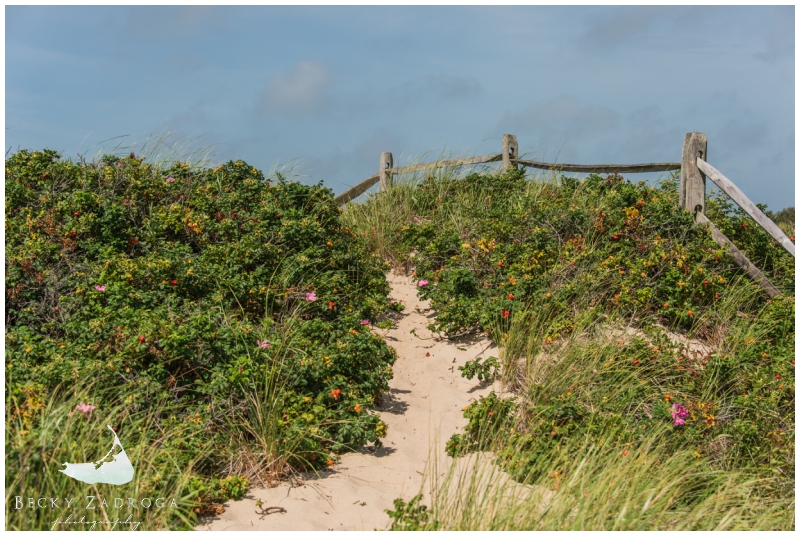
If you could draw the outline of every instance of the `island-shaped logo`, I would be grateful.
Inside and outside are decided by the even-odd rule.
[[[92,463],[64,463],[65,469],[59,471],[74,479],[88,484],[103,483],[118,485],[128,483],[133,479],[134,469],[119,439],[113,429],[107,425],[114,436],[114,442],[110,451],[99,461]]]

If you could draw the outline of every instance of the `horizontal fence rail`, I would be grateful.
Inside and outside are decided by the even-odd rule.
[[[639,173],[681,170],[681,162],[673,163],[617,164],[590,165],[547,163],[517,158],[518,150],[518,144],[515,136],[506,134],[503,138],[503,153],[404,166],[393,168],[391,153],[382,153],[380,171],[336,197],[334,202],[338,205],[342,205],[360,196],[377,183],[382,182],[381,191],[391,186],[393,176],[397,175],[447,167],[453,167],[498,162],[502,161],[504,169],[518,165],[547,170],[586,173]]]
[[[383,170],[377,174],[371,176],[352,188],[336,197],[335,201],[337,205],[341,205],[361,195],[374,185],[379,182],[381,173],[396,175],[446,167],[454,167],[487,163],[498,162],[502,160],[502,154],[495,154],[459,159],[442,161],[391,168]]]
[[[642,173],[680,170],[679,207],[694,213],[695,224],[708,226],[713,240],[729,252],[734,262],[772,298],[782,293],[705,215],[706,193],[706,177],[708,177],[772,237],[794,257],[795,253],[794,244],[778,226],[768,217],[731,181],[707,162],[707,138],[703,133],[691,132],[685,134],[681,162],[630,164],[613,164],[591,165],[549,163],[520,159],[516,135],[503,134],[501,153],[473,157],[394,167],[391,153],[385,152],[380,155],[379,171],[335,198],[335,203],[340,206],[360,196],[379,182],[382,192],[392,187],[393,176],[441,168],[500,162],[504,170],[519,166],[562,172],[593,173]]]
[[[553,164],[527,160],[511,159],[512,163],[516,163],[533,168],[558,171],[589,173],[638,173],[681,170],[681,163],[658,163],[615,165],[614,164],[594,165],[560,164]]]
[[[476,164],[497,162],[502,160],[502,154],[494,154],[454,160],[438,161],[429,163],[398,167],[390,170],[393,175],[395,175],[445,167],[454,167],[466,165],[472,165]]]

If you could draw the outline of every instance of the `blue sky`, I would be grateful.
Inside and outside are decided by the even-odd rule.
[[[499,153],[503,132],[517,135],[521,153],[532,159],[587,164],[679,161],[684,132],[699,131],[709,136],[709,162],[729,177],[755,201],[777,209],[794,205],[795,141],[795,6],[751,7],[532,6],[504,7],[102,7],[6,6],[6,148],[55,149],[72,158],[115,136],[128,135],[128,144],[169,129],[179,137],[199,137],[198,145],[214,144],[219,160],[240,158],[266,172],[275,165],[300,160],[305,182],[323,181],[338,194],[376,172],[381,151],[393,152],[395,165],[425,156]]]

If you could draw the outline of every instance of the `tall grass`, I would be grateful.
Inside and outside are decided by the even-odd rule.
[[[269,361],[264,364],[263,373],[256,377],[242,393],[242,399],[233,412],[225,417],[225,428],[230,430],[233,455],[226,469],[227,473],[240,475],[267,488],[299,470],[307,469],[304,460],[315,454],[321,457],[321,453],[309,451],[306,445],[310,432],[286,429],[284,419],[285,386],[289,383],[293,372],[291,363],[297,362],[290,357],[305,350],[294,343],[296,333],[291,312],[280,329],[280,338],[273,343],[274,351],[270,354]]]
[[[166,415],[184,413],[173,401],[169,412],[165,412],[166,391],[157,399],[160,403],[145,408],[131,408],[127,391],[113,391],[91,380],[63,383],[46,401],[23,391],[8,398],[6,422],[6,528],[10,530],[51,530],[55,522],[73,514],[73,521],[85,516],[87,522],[97,521],[97,528],[106,528],[116,520],[129,521],[144,530],[180,529],[194,525],[197,513],[209,513],[207,501],[192,484],[193,477],[209,473],[208,464],[220,458],[220,451],[211,451],[225,446],[231,454],[227,464],[215,470],[222,474],[236,475],[267,487],[299,470],[308,469],[303,462],[312,453],[307,445],[308,433],[286,428],[283,417],[285,389],[292,374],[290,355],[305,351],[293,342],[297,334],[293,311],[283,317],[280,338],[273,338],[276,349],[241,393],[233,393],[228,409],[222,408],[218,430],[224,437],[197,451],[198,428],[192,425],[188,401],[186,405],[189,420],[171,419]],[[105,425],[114,427],[135,469],[134,478],[130,483],[118,486],[103,484],[90,485],[74,480],[59,472],[64,462],[77,463],[95,462],[107,452],[113,440]],[[29,498],[76,498],[69,509],[60,501],[61,509],[27,507]],[[107,499],[108,505],[86,510],[89,495]],[[87,415],[75,409],[79,403],[97,404],[98,408]],[[149,498],[153,503],[149,508],[142,507],[139,501]],[[164,508],[154,506],[156,498],[165,498]],[[115,507],[114,498],[122,499],[122,507]],[[128,498],[133,498],[137,508],[128,506]]]
[[[497,164],[485,164],[471,167],[444,167],[396,176],[391,189],[384,192],[373,192],[364,199],[350,202],[343,207],[342,219],[365,240],[374,252],[393,264],[395,269],[407,270],[413,265],[397,238],[397,227],[399,223],[419,223],[423,218],[440,219],[454,222],[459,227],[467,223],[466,211],[476,203],[485,203],[487,192],[478,187],[466,192],[459,188],[454,188],[454,182],[471,173],[491,173],[496,171]],[[440,200],[455,196],[459,203],[442,208]],[[448,159],[443,154],[437,161]],[[537,188],[536,183],[532,183],[532,187]],[[407,165],[416,164],[414,160]]]
[[[508,215],[527,214],[526,223],[553,231],[561,248],[545,259],[547,284],[539,291],[503,301],[513,288],[497,289],[497,313],[478,317],[456,309],[456,313],[477,319],[498,345],[501,381],[512,400],[486,397],[464,412],[469,421],[464,433],[448,442],[448,450],[471,462],[452,464],[445,479],[439,478],[441,463],[431,462],[427,503],[399,501],[392,515],[395,529],[480,530],[681,530],[790,529],[794,527],[793,454],[786,449],[784,438],[794,435],[793,410],[783,406],[784,387],[773,366],[789,364],[786,344],[794,335],[786,331],[785,304],[775,308],[765,304],[760,288],[731,269],[724,291],[694,313],[691,323],[676,318],[673,325],[632,308],[609,307],[614,280],[597,276],[596,266],[581,262],[565,239],[575,236],[581,238],[581,257],[606,248],[612,233],[595,224],[594,216],[608,209],[616,178],[606,180],[607,189],[588,187],[585,183],[541,174],[515,186],[515,195],[493,204],[491,176],[458,183],[465,174],[445,169],[440,172],[397,182],[393,189],[344,208],[344,216],[354,230],[365,237],[376,251],[406,273],[414,270],[415,255],[422,255],[427,270],[419,277],[431,280],[449,270],[491,272],[493,265],[472,253],[494,235],[488,220],[514,226]],[[548,218],[562,215],[538,213],[537,201],[558,197],[561,187],[570,188],[566,206],[591,216],[575,222],[574,234],[562,239]],[[462,242],[429,246],[430,228],[455,230]],[[450,278],[438,282],[450,294],[436,295],[442,305],[467,302]],[[691,409],[691,422],[685,427],[673,424],[670,411],[676,401]],[[425,240],[404,241],[405,229],[425,223]],[[680,227],[667,229],[679,249],[689,239]],[[765,422],[770,437],[754,436],[756,414]],[[502,471],[490,471],[485,460],[495,457]],[[518,241],[509,239],[502,246],[507,254]],[[514,229],[511,238],[522,236],[528,228]],[[647,275],[654,282],[664,270]],[[662,192],[660,201],[666,209],[669,201]],[[469,253],[448,257],[462,248]],[[475,450],[486,453],[475,462]],[[618,255],[637,254],[632,248]],[[559,295],[556,288],[570,289]]]
[[[299,454],[309,455],[308,436],[288,428],[283,417],[286,386],[291,382],[290,356],[306,351],[294,342],[298,335],[297,310],[285,310],[264,312],[263,329],[266,334],[278,323],[279,338],[270,339],[277,351],[269,353],[269,359],[254,369],[249,388],[231,392],[230,400],[210,409],[213,415],[197,414],[197,394],[166,384],[149,398],[156,402],[148,406],[133,406],[129,395],[139,387],[135,384],[114,391],[95,381],[67,378],[43,399],[39,386],[22,387],[12,382],[15,363],[7,363],[5,432],[6,472],[6,528],[10,530],[48,530],[71,514],[101,523],[97,528],[106,528],[118,518],[124,521],[130,514],[140,530],[184,529],[192,526],[209,502],[208,489],[196,482],[214,475],[244,477],[267,486],[301,466]],[[194,171],[217,163],[210,146],[197,145],[197,138],[176,138],[174,133],[165,132],[128,144],[122,136],[103,146],[87,161],[85,156],[78,157],[89,166],[102,167],[101,155],[126,156],[130,150],[157,174],[170,165],[185,163]],[[135,469],[133,481],[125,485],[85,484],[58,472],[64,462],[77,463],[94,462],[107,453],[114,439],[105,425],[113,425]],[[76,498],[71,507],[49,508],[27,508],[29,498]],[[285,280],[270,280],[282,290],[299,273],[299,279],[313,283],[319,274],[298,268],[283,274]],[[236,312],[221,311],[218,322],[229,325],[241,322]],[[295,174],[295,165],[274,166],[270,174],[283,177]],[[107,505],[85,510],[88,494],[107,499]],[[166,507],[142,507],[138,500],[166,498]],[[87,416],[74,408],[81,403],[97,405]],[[204,422],[216,430],[214,436],[200,428]],[[113,498],[123,498],[123,507],[116,508]],[[138,507],[128,507],[128,498],[133,498]],[[242,341],[246,349],[252,347],[252,340]],[[225,501],[227,497],[215,496],[214,501]],[[24,506],[17,509],[19,496]]]
[[[192,432],[180,423],[160,423],[161,407],[157,406],[130,412],[123,393],[115,393],[95,383],[83,381],[71,386],[66,383],[38,407],[20,407],[21,398],[12,395],[7,404],[9,414],[19,418],[6,419],[6,529],[11,530],[46,530],[64,528],[56,524],[57,520],[66,521],[69,515],[74,522],[85,516],[87,523],[94,521],[103,524],[97,528],[111,529],[107,524],[130,519],[130,523],[139,523],[141,529],[174,529],[189,523],[194,497],[187,485],[193,468],[171,444]],[[113,437],[107,429],[108,424],[118,429],[117,434],[134,468],[134,479],[127,484],[116,486],[108,484],[84,484],[59,472],[65,462],[76,463],[94,462],[102,458],[112,445]],[[112,400],[87,414],[73,409],[77,404],[95,402],[99,400]],[[44,507],[28,508],[29,498],[59,498],[58,509],[48,500],[43,501]],[[164,497],[163,508],[156,507],[155,500]],[[97,497],[91,507],[87,496]],[[68,508],[64,502],[70,498],[75,498]],[[128,498],[134,499],[135,508],[129,504]],[[122,499],[120,507],[113,498]],[[89,530],[87,524],[76,527]]]
[[[666,449],[663,435],[653,435],[627,450],[607,448],[602,440],[595,442],[579,437],[572,437],[566,449],[580,453],[574,457],[541,456],[522,485],[511,480],[489,466],[488,459],[468,466],[465,474],[463,465],[454,464],[446,475],[437,479],[435,472],[427,470],[430,508],[421,514],[409,514],[394,523],[396,529],[409,528],[443,530],[786,530],[793,527],[794,497],[777,498],[758,494],[757,489],[765,483],[743,471],[709,470],[701,461],[687,453],[671,452]],[[605,433],[605,441],[610,444],[617,431],[610,429]]]
[[[130,135],[121,135],[99,142],[82,154],[78,153],[78,161],[84,163],[96,163],[105,155],[112,155],[120,157],[128,156],[129,153],[134,153],[137,159],[142,159],[156,168],[163,169],[176,162],[186,163],[192,171],[218,165],[218,157],[215,151],[216,144],[199,144],[201,137],[179,136],[175,131],[155,129],[145,137],[134,141],[129,141]]]
[[[506,375],[504,379],[517,408],[502,426],[486,418],[472,432],[474,443],[456,453],[464,463],[454,462],[441,477],[442,462],[434,458],[426,470],[426,482],[415,502],[395,504],[393,529],[427,530],[793,530],[795,497],[786,487],[785,475],[768,476],[745,463],[730,463],[738,455],[732,442],[717,437],[704,449],[686,448],[679,429],[665,423],[644,433],[635,429],[634,422],[653,418],[655,406],[667,393],[678,399],[692,395],[676,391],[667,371],[653,367],[651,374],[634,373],[620,357],[620,345],[642,337],[664,344],[667,332],[659,327],[633,331],[624,324],[605,324],[584,319],[568,339],[542,345],[547,323],[558,311],[534,309],[517,317],[510,327],[508,339],[499,343]],[[542,433],[533,426],[542,407],[553,401],[571,399],[596,415],[607,399],[630,400],[627,410],[616,418],[595,420],[600,429],[590,434],[557,435],[546,449],[529,452],[519,436]],[[722,343],[729,349],[758,334],[734,322],[730,314],[751,296],[752,287],[744,281],[738,293],[732,293],[733,303],[720,303],[714,312],[729,326]],[[710,384],[703,398],[719,407],[718,419],[735,412],[733,395]],[[647,382],[652,398],[637,398],[643,391],[636,388],[642,380]],[[504,401],[486,407],[502,420]],[[491,454],[469,454],[476,447]]]

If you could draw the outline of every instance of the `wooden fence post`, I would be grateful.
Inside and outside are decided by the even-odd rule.
[[[697,132],[688,132],[685,136],[682,155],[679,198],[681,208],[688,211],[705,213],[705,176],[697,166],[696,161],[698,157],[707,162],[707,136]]]
[[[518,143],[515,135],[508,134],[504,134],[502,140],[502,153],[503,171],[507,170],[512,166],[511,159],[519,159],[518,148]]]
[[[391,188],[393,180],[392,170],[393,164],[392,152],[385,152],[381,154],[379,167],[380,181],[380,191],[385,191]]]

